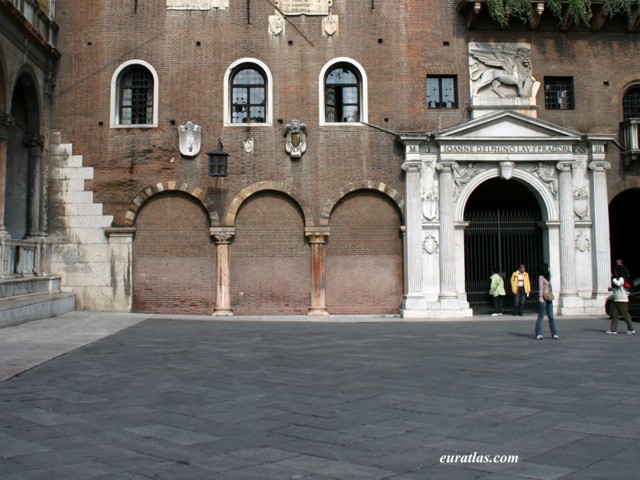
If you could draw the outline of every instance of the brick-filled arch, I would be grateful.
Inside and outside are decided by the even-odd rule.
[[[235,235],[230,248],[230,276],[232,280],[231,297],[231,305],[235,313],[240,315],[269,314],[303,314],[308,311],[310,299],[310,250],[305,239],[305,228],[302,210],[293,198],[273,189],[268,189],[255,192],[242,203],[234,223]]]
[[[214,311],[216,295],[217,269],[216,248],[210,233],[210,220],[207,212],[196,197],[175,189],[158,193],[145,201],[136,218],[136,233],[133,240],[133,308],[135,312],[164,313],[210,314]]]
[[[369,188],[355,190],[342,195],[330,212],[330,234],[327,241],[325,254],[326,288],[326,306],[330,314],[398,314],[401,305],[403,290],[403,265],[402,214],[396,201],[390,196],[381,191]]]
[[[225,215],[223,226],[231,227],[235,225],[238,212],[242,204],[252,195],[259,192],[271,190],[279,192],[287,195],[297,203],[303,214],[305,227],[311,227],[315,225],[313,211],[304,200],[296,188],[289,184],[275,181],[258,182],[247,187],[240,191],[232,201]]]
[[[197,187],[195,187],[183,182],[173,181],[165,181],[149,185],[136,195],[129,205],[125,218],[125,226],[132,226],[140,209],[147,200],[157,194],[170,191],[180,191],[192,196],[199,201],[208,213],[210,221],[210,226],[217,226],[219,222],[219,216],[213,201],[207,197],[205,191]]]
[[[319,224],[321,226],[328,226],[331,213],[338,202],[347,195],[358,190],[372,190],[380,192],[390,198],[397,206],[399,211],[403,213],[404,209],[404,201],[401,194],[389,185],[381,181],[369,180],[363,180],[359,181],[353,181],[343,185],[325,202],[321,209]]]

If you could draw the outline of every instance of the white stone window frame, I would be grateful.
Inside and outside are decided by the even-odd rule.
[[[246,57],[237,60],[228,67],[224,79],[223,94],[224,102],[223,106],[224,124],[225,127],[237,127],[246,128],[247,126],[256,127],[267,126],[269,127],[273,125],[273,78],[269,69],[265,63],[255,58]],[[247,123],[233,123],[231,116],[231,86],[232,74],[239,70],[239,66],[248,67],[256,67],[263,72],[266,77],[265,96],[266,94],[266,117],[265,122]]]
[[[366,72],[362,65],[355,60],[347,57],[337,57],[326,63],[320,72],[319,77],[319,125],[326,125],[339,126],[352,125],[357,126],[366,124],[368,121],[368,82]],[[360,103],[361,109],[359,122],[327,122],[325,115],[325,79],[327,72],[338,64],[346,64],[351,66],[358,71],[360,78]]]
[[[134,59],[123,63],[114,71],[111,82],[110,115],[110,128],[157,128],[158,124],[159,82],[158,74],[151,64],[143,60],[138,59]],[[123,73],[129,66],[140,66],[146,69],[151,73],[154,82],[153,89],[153,116],[151,124],[121,124],[119,116],[120,90],[119,84]]]

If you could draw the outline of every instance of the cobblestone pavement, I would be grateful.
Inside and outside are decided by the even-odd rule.
[[[637,370],[640,335],[624,335],[604,335],[609,322],[605,318],[557,319],[560,340],[533,340],[534,318],[499,317],[440,322],[408,322],[386,318],[346,318],[321,321],[277,317],[207,321],[203,318],[77,313],[0,330],[0,354],[5,380],[0,383],[0,480],[176,479],[257,480],[554,480],[609,480],[638,478],[640,463],[640,379]]]

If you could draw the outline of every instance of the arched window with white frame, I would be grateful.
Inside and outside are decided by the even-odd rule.
[[[320,74],[319,87],[320,124],[349,123],[364,123],[368,122],[367,78],[363,67],[357,61],[347,58],[336,58],[324,66]]]
[[[262,62],[253,58],[243,58],[230,65],[226,73],[224,83],[224,125],[229,126],[245,126],[249,124],[260,125],[271,125],[273,106],[272,87],[273,83],[271,74],[267,66]]]
[[[133,127],[158,127],[158,75],[154,68],[147,62],[140,60],[130,60],[120,65],[113,74],[111,86],[111,101],[110,124],[112,128]]]

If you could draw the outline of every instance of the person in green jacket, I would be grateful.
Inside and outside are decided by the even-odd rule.
[[[492,269],[492,274],[490,278],[491,281],[489,293],[493,298],[493,302],[494,310],[492,316],[502,315],[503,307],[503,298],[506,294],[504,286],[504,281],[503,276],[499,273],[497,269]]]

